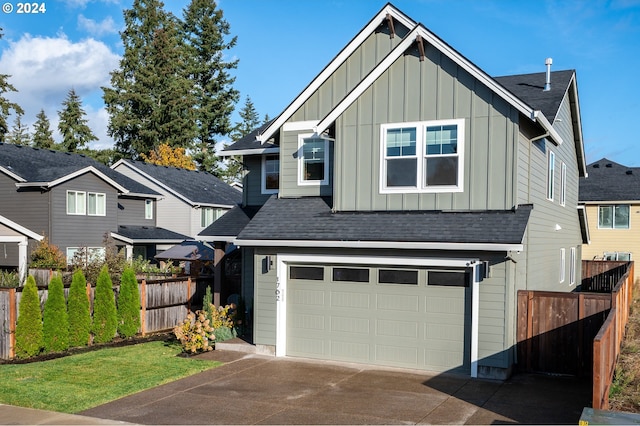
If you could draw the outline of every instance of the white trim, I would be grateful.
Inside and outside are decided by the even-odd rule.
[[[298,170],[298,180],[297,184],[300,186],[319,186],[328,185],[329,181],[329,158],[330,142],[334,142],[333,139],[313,133],[298,134],[297,166]],[[324,178],[321,180],[306,180],[303,178],[305,161],[304,154],[304,143],[306,139],[319,139],[324,141],[324,147],[323,172]]]
[[[219,152],[218,156],[222,157],[241,156],[250,155],[273,154],[278,154],[280,151],[279,147],[271,147],[269,148],[248,149],[240,150],[228,150]]]
[[[496,251],[524,251],[524,244],[511,244],[505,243],[501,244],[479,243],[449,243],[427,242],[409,242],[387,241],[342,241],[320,240],[264,240],[236,239],[232,242],[238,246],[261,247],[288,247],[337,248],[374,248],[407,249],[436,250],[451,250]]]
[[[1,215],[0,216],[0,223],[22,234],[27,237],[35,240],[40,241],[45,237],[38,234]],[[5,242],[4,238],[9,238],[0,236],[0,241]]]
[[[278,157],[278,186],[280,186],[280,160],[279,155],[269,154],[271,155],[263,155],[261,159],[261,194],[275,194],[279,193],[279,189],[266,189],[266,162],[268,156],[274,156]]]
[[[177,244],[181,243],[187,239],[188,237],[176,239],[133,239],[125,237],[115,232],[111,232],[110,234],[113,238],[126,243],[131,244]]]
[[[587,238],[586,244],[590,244],[590,233],[588,224],[587,211],[584,205],[579,205],[576,207],[578,211],[582,211],[582,215],[578,214],[581,230],[584,229],[586,234],[586,240]]]
[[[275,356],[280,357],[286,356],[287,332],[286,316],[287,306],[287,264],[292,263],[309,263],[347,265],[349,264],[368,265],[413,266],[429,267],[430,266],[468,268],[472,268],[472,284],[471,289],[472,297],[470,357],[470,376],[476,378],[478,374],[479,302],[479,280],[481,262],[476,258],[463,259],[447,258],[421,258],[411,257],[407,258],[379,256],[346,255],[337,257],[329,255],[315,255],[282,253],[276,256],[276,343]]]
[[[292,131],[293,132],[302,131],[306,131],[304,130],[310,131],[314,129],[318,124],[320,120],[306,120],[308,121],[287,122],[283,124],[283,131],[286,132]]]
[[[577,248],[575,247],[571,247],[570,250],[570,263],[571,261],[569,276],[570,276],[569,285],[572,286],[576,283],[576,272]]]
[[[24,241],[26,237],[21,235],[22,236],[4,236],[0,235],[0,243],[20,243]],[[41,239],[44,237],[40,237]]]
[[[546,199],[550,201],[554,201],[555,191],[555,153],[549,149],[547,152],[547,164],[546,173],[547,171]]]
[[[19,182],[26,182],[26,179],[23,178],[13,172],[2,166],[0,166],[0,172],[2,172],[4,173],[15,180],[16,180]]]
[[[226,242],[233,243],[237,237],[235,236],[227,236],[207,235],[197,234],[196,236],[199,241],[212,242]]]
[[[50,182],[38,182],[18,183],[15,185],[19,188],[24,187],[43,187],[48,189],[87,173],[92,173],[107,183],[115,188],[120,192],[127,195],[130,191],[128,190],[91,165]]]
[[[85,191],[67,190],[65,199],[66,215],[76,215],[80,216],[87,215],[87,192]],[[74,193],[75,201],[75,211],[70,213],[69,208],[69,197],[71,193]],[[83,198],[82,207],[78,202],[78,194],[83,194]],[[83,211],[77,212],[81,206]]]
[[[562,160],[561,162],[561,166],[560,187],[561,185],[560,192],[560,205],[562,206],[566,206],[567,176],[567,169],[566,165]]]
[[[99,216],[103,217],[107,215],[107,198],[106,193],[91,192],[87,192],[86,199],[87,204],[86,209],[87,216]],[[90,213],[89,210],[89,199],[91,195],[96,196],[96,213]],[[98,201],[101,197],[102,195],[103,205],[102,205],[104,213],[97,213],[100,210],[98,205]]]
[[[560,252],[560,269],[559,282],[562,283],[565,281],[566,275],[566,249],[561,247]]]
[[[152,220],[154,215],[153,214],[154,207],[153,200],[151,199],[145,199],[145,219],[148,220]]]
[[[640,201],[636,199],[637,200],[622,200],[612,201],[608,200],[592,201],[581,201],[579,202],[583,205],[591,205],[589,206],[598,205],[640,205]],[[580,208],[580,206],[577,207]]]

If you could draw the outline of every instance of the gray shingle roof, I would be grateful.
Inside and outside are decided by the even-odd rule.
[[[604,158],[587,165],[588,178],[581,177],[579,181],[579,202],[602,201],[627,201],[640,200],[640,168],[636,167],[627,167]]]
[[[219,236],[236,237],[246,226],[255,215],[259,209],[259,207],[248,206],[244,207],[237,205],[211,224],[210,226],[201,231],[198,235],[202,237],[213,236]]]
[[[143,240],[147,241],[152,240],[181,241],[190,239],[190,237],[185,235],[168,230],[164,228],[152,226],[119,225],[117,234],[123,237],[134,240]]]
[[[10,144],[0,143],[0,166],[28,182],[39,182],[46,183],[55,181],[87,167],[93,167],[131,192],[138,194],[161,195],[149,188],[113,170],[107,166],[89,157],[80,154],[57,151]]]
[[[383,241],[406,242],[457,243],[521,244],[529,218],[533,206],[524,204],[514,211],[483,211],[461,212],[423,211],[346,212],[332,213],[331,208],[323,198],[315,197],[280,199],[274,196],[270,198],[239,235],[238,240],[240,244],[245,240],[301,240],[324,241]]]
[[[165,166],[160,166],[139,161],[125,160],[126,163],[134,167],[158,181],[178,194],[182,195],[195,204],[208,204],[235,205],[241,201],[242,197],[242,193],[216,177],[210,173]]]
[[[249,150],[252,149],[277,148],[279,146],[269,143],[263,144],[255,138],[264,131],[273,120],[270,120],[257,128],[242,138],[235,142],[230,146],[223,151]]]
[[[551,73],[551,88],[548,92],[543,90],[546,82],[546,73],[538,73],[493,77],[496,81],[531,107],[542,112],[552,124],[568,88],[571,80],[576,71],[572,70],[566,70],[564,71],[556,71]]]

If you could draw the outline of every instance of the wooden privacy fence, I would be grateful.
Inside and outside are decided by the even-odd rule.
[[[157,280],[142,280],[138,282],[139,287],[141,306],[141,334],[168,330],[174,327],[184,320],[193,303],[199,306],[206,287],[211,283],[205,279],[192,280],[190,276]],[[22,289],[8,288],[0,288],[0,359],[12,359],[15,354],[15,332]],[[47,287],[39,287],[38,291],[42,308],[48,296]],[[95,287],[87,283],[87,294],[92,307]],[[114,286],[114,293],[118,296],[119,286]],[[65,290],[65,296],[68,296],[68,286]]]

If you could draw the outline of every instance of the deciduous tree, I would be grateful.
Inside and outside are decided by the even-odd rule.
[[[167,144],[161,144],[149,153],[149,155],[141,154],[141,156],[145,162],[152,164],[164,166],[168,166],[187,169],[190,170],[195,170],[196,168],[192,158],[188,155],[186,153],[184,148],[180,147],[173,148]]]

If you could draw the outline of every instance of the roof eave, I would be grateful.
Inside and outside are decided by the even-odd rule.
[[[521,243],[455,243],[433,242],[414,242],[382,241],[341,241],[319,240],[261,240],[237,238],[231,242],[238,246],[263,247],[303,247],[326,248],[378,248],[383,247],[393,249],[406,249],[410,250],[414,249],[427,250],[447,250],[490,251],[504,252],[509,251],[523,251],[525,246]]]

